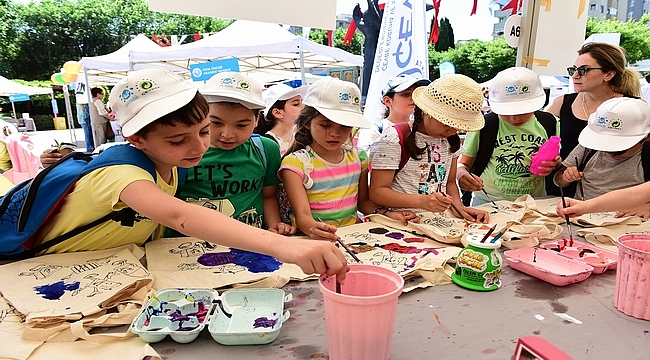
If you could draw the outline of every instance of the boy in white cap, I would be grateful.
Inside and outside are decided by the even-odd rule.
[[[252,133],[257,124],[259,113],[265,106],[262,96],[262,89],[259,83],[238,72],[223,72],[213,76],[200,91],[209,103],[210,132],[210,146],[199,163],[190,169],[186,180],[179,188],[176,196],[182,200],[216,210],[249,225],[285,235],[290,235],[296,233],[296,228],[281,222],[278,203],[275,194],[280,180],[277,175],[280,164],[280,151],[277,143],[270,139]],[[167,231],[165,236],[179,236],[179,232]]]
[[[625,188],[644,183],[650,174],[646,174],[642,165],[644,145],[650,131],[650,106],[641,99],[618,97],[603,102],[589,118],[587,127],[581,131],[578,139],[579,143],[562,163],[564,167],[555,175],[556,185],[564,187],[575,181],[582,181],[576,192],[575,198],[591,199],[614,190]]]
[[[550,136],[559,134],[559,124],[553,115],[540,111],[546,99],[541,81],[536,73],[524,67],[512,67],[499,72],[492,81],[489,97],[492,113],[485,114],[485,127],[479,131],[468,133],[464,145],[465,150],[459,161],[457,177],[461,189],[474,192],[471,204],[475,206],[494,200],[514,200],[525,193],[534,197],[545,196],[545,177],[560,164],[559,154],[553,162],[547,162],[545,168],[547,174],[540,176],[530,173],[531,157]]]
[[[403,74],[389,79],[381,92],[382,103],[385,107],[382,119],[374,124],[368,129],[363,129],[360,131],[358,147],[367,149],[372,143],[380,137],[384,130],[396,124],[406,122],[412,120],[415,105],[412,98],[412,94],[415,89],[420,86],[426,86],[431,82],[427,79],[419,79],[405,74]]]
[[[154,180],[148,171],[134,165],[113,165],[94,170],[80,179],[71,193],[67,195],[59,212],[47,221],[37,239],[38,243],[46,242],[71,229],[77,228],[116,210],[129,207],[137,213],[134,223],[124,225],[120,222],[108,221],[48,249],[47,253],[94,250],[99,250],[132,243],[141,245],[156,232],[159,224],[182,231],[184,234],[227,246],[271,255],[281,261],[298,264],[305,273],[324,273],[346,276],[346,258],[333,244],[326,242],[308,242],[279,235],[243,224],[216,211],[184,202],[174,197],[179,182],[178,167],[190,168],[200,162],[210,142],[210,123],[208,103],[192,84],[179,76],[160,69],[148,69],[131,72],[116,84],[110,96],[110,105],[116,113],[127,141],[150,160],[157,176]],[[126,148],[130,145],[116,145],[115,149]]]

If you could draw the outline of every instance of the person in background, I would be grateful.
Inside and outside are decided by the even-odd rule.
[[[646,84],[642,86],[641,91],[642,92],[641,96],[646,102],[650,104],[650,74],[649,74],[645,76]]]
[[[626,67],[627,62],[624,50],[617,46],[605,43],[586,43],[578,51],[579,55],[574,64],[567,68],[568,74],[572,77],[575,93],[564,95],[556,98],[545,110],[560,118],[561,149],[560,153],[561,159],[566,159],[569,154],[578,144],[578,137],[580,133],[587,125],[588,118],[604,101],[616,97],[640,97],[640,87],[639,74],[635,71]],[[565,195],[571,197],[575,194],[575,183],[563,190]],[[559,188],[547,186],[548,195],[559,195]]]
[[[85,144],[87,152],[93,152],[95,148],[94,145],[93,134],[90,116],[90,109],[89,104],[82,104],[78,103],[77,106],[78,121],[82,128],[84,132]]]
[[[375,123],[368,129],[362,129],[360,132],[358,146],[367,150],[373,142],[377,140],[381,135],[383,131],[396,124],[411,121],[413,118],[413,113],[415,105],[412,99],[412,94],[415,89],[420,86],[426,86],[431,82],[427,79],[418,79],[408,75],[400,75],[389,79],[387,83],[381,91],[382,102],[385,107],[383,117],[380,121]]]
[[[90,116],[94,141],[94,147],[96,148],[106,142],[106,130],[107,122],[113,120],[113,119],[103,102],[104,94],[102,89],[96,87],[91,89],[92,101],[89,105],[90,109]]]
[[[281,155],[284,155],[293,139],[293,131],[294,123],[304,106],[302,101],[309,86],[302,86],[298,88],[293,88],[284,84],[277,84],[270,87],[262,93],[265,105],[264,118],[259,123],[256,129],[260,135],[266,135],[276,141],[280,148]]]

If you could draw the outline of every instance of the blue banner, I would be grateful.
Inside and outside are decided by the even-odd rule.
[[[233,72],[239,72],[239,66],[237,58],[231,58],[220,60],[197,64],[190,65],[190,71],[193,81],[206,81],[216,74],[222,72],[230,71]]]
[[[9,96],[9,100],[10,102],[14,102],[29,101],[30,99],[29,95],[27,94],[15,94]]]

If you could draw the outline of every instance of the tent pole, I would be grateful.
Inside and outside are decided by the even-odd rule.
[[[12,108],[13,112],[13,115],[14,119],[17,119],[15,108],[15,105],[13,101],[11,101]]]
[[[299,52],[300,59],[301,77],[301,85],[306,85],[305,65],[304,62],[304,55],[302,47],[300,47]]]
[[[64,83],[63,85],[64,101],[65,99],[66,116],[71,138],[71,143],[74,143],[77,147],[77,141],[76,134],[74,126],[74,121],[72,117],[72,112],[69,93],[69,83]]]
[[[90,89],[87,71],[87,67],[83,67],[84,76],[84,80],[86,88],[86,94],[88,101],[88,106],[94,106],[92,102],[91,87]],[[95,133],[92,122],[92,119],[88,119],[90,120],[89,125],[91,129],[91,133],[93,137],[93,149],[96,143],[95,134]],[[90,108],[89,111],[90,113]]]

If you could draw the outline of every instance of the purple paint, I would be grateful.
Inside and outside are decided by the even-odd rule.
[[[391,239],[395,239],[400,240],[405,238],[405,235],[401,233],[395,232],[391,232],[386,234],[385,235],[385,236],[391,238]]]
[[[261,317],[254,320],[253,328],[261,328],[259,327],[268,328],[273,328],[277,322],[279,320],[277,319],[269,319],[266,317]]]
[[[202,265],[207,266],[218,266],[236,262],[235,261],[235,255],[229,252],[222,252],[220,253],[207,253],[200,256],[197,261]]]
[[[272,272],[278,270],[282,264],[282,263],[270,256],[242,250],[232,249],[228,252],[214,253],[207,253],[200,256],[197,260],[201,265],[208,266],[218,266],[232,263],[246,268],[253,273]]]
[[[40,286],[34,287],[34,289],[38,295],[41,295],[44,299],[53,300],[58,300],[64,295],[65,291],[71,291],[78,290],[81,284],[77,281],[66,285],[64,281],[59,281],[54,283]]]

